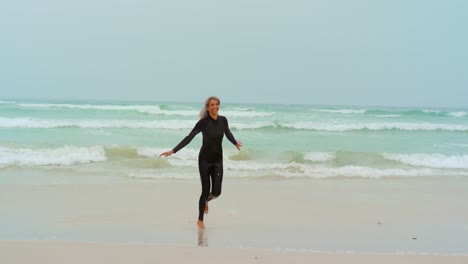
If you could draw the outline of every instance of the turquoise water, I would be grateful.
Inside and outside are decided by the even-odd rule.
[[[240,153],[225,139],[224,144],[226,174],[230,177],[249,178],[327,178],[352,177],[369,178],[392,177],[468,177],[468,109],[412,108],[288,105],[232,104],[221,104],[220,114],[227,117],[234,136],[245,144]],[[65,174],[78,176],[67,178],[68,183],[85,179],[100,181],[103,175],[108,175],[107,181],[120,181],[140,179],[197,179],[197,157],[202,135],[197,136],[185,149],[166,159],[158,157],[160,153],[173,147],[188,134],[197,121],[201,103],[165,103],[145,102],[139,103],[66,101],[4,101],[0,102],[0,182],[34,181],[47,180],[47,176],[32,178],[18,176],[30,173],[41,175]]]

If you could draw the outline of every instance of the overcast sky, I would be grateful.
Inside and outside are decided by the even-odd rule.
[[[219,95],[224,102],[255,103],[426,106],[468,107],[468,1],[462,0],[340,0],[275,1],[253,0],[172,0],[168,1],[146,0],[19,0],[0,3],[0,98],[59,99],[182,101],[197,102],[210,95]]]

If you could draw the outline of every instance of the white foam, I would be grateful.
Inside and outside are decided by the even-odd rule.
[[[433,168],[441,168],[464,169],[468,169],[468,155],[450,155],[448,156],[440,154],[425,154],[421,153],[415,154],[398,154],[384,153],[383,155],[385,159],[397,161],[407,165],[418,166]]]
[[[36,103],[25,103],[17,105],[27,108],[60,108],[92,110],[125,111],[136,111],[141,113],[150,114],[160,115],[179,116],[198,116],[199,112],[198,110],[167,110],[161,109],[159,105],[110,105],[102,104],[104,105],[80,104],[60,104],[42,103],[44,104]],[[264,117],[273,115],[273,113],[267,112],[259,112],[251,111],[251,109],[246,108],[245,110],[241,108],[233,111],[220,111],[220,114],[225,115],[229,117]]]
[[[386,118],[395,118],[400,117],[403,115],[393,114],[390,114],[386,115],[369,115],[373,117]]]
[[[452,168],[464,169],[468,168],[468,154],[457,159],[452,156],[444,156],[425,154],[421,154],[431,156],[432,160],[426,160],[425,165],[430,162],[434,166],[424,166],[424,168],[409,169],[403,168],[377,168],[351,165],[340,167],[333,167],[320,164],[307,164],[292,162],[272,162],[264,160],[242,160],[238,161],[229,159],[229,149],[225,153],[223,161],[226,175],[230,177],[244,177],[251,178],[277,176],[288,178],[318,178],[351,177],[376,178],[389,177],[448,176],[468,176],[468,171],[441,170],[439,169]],[[198,175],[198,156],[199,150],[196,148],[185,148],[167,158],[170,166],[174,167],[174,172],[164,173],[172,178],[179,178],[172,174],[179,174],[181,169],[190,168],[194,170],[193,174]],[[319,162],[323,162],[335,159],[336,157],[335,153],[329,152],[306,152],[303,159]],[[153,148],[143,147],[137,149],[138,155],[149,157],[157,157],[161,153],[170,148]],[[433,164],[445,164],[445,166],[436,166]],[[411,157],[414,158],[419,158],[418,154]],[[180,178],[194,178],[185,176]],[[157,177],[164,178],[162,175]]]
[[[290,123],[280,123],[281,127],[296,129],[315,130],[320,131],[339,132],[368,129],[369,130],[391,130],[393,129],[409,131],[419,131],[417,130],[428,131],[440,130],[449,131],[468,131],[468,126],[464,125],[446,124],[417,123],[350,123],[346,124],[334,123],[301,122],[300,122],[294,122]]]
[[[26,166],[55,165],[65,165],[82,164],[101,161],[105,161],[106,159],[105,153],[102,146],[81,147],[71,146],[66,146],[58,148],[45,148],[39,149],[17,148],[10,148],[0,147],[0,165],[9,166],[9,165]]]
[[[159,115],[178,116],[198,116],[199,112],[198,111],[182,110],[158,110],[156,111],[152,111],[142,112],[144,113],[155,114]]]
[[[237,161],[231,160],[225,157],[224,162],[224,176],[234,178],[269,178],[273,177],[294,178],[335,178],[339,177],[352,178],[373,178],[375,179],[389,177],[425,177],[436,176],[440,177],[455,176],[468,176],[468,171],[458,170],[445,170],[437,168],[420,168],[410,169],[389,167],[391,168],[378,168],[350,165],[339,167],[333,167],[317,164],[304,164],[293,162],[289,163],[257,161],[250,160],[246,161]],[[169,165],[173,168],[165,169],[140,170],[136,172],[131,172],[130,177],[164,179],[198,179],[198,171],[197,150],[190,149],[183,155],[173,155],[167,158]]]
[[[334,160],[336,157],[335,153],[325,152],[308,152],[304,154],[304,159],[316,162],[323,162],[327,161]]]
[[[82,104],[76,105],[78,104],[51,104],[43,103],[45,104],[33,103],[29,103],[25,104],[18,104],[19,106],[29,108],[66,108],[75,109],[98,110],[132,110],[147,113],[155,112],[160,111],[159,105],[100,105]]]
[[[290,170],[294,170],[298,168],[296,163],[292,162],[293,163],[263,163],[252,161],[234,161],[226,160],[228,161],[224,161],[224,166],[227,170],[238,171],[260,172],[269,171],[267,170],[273,171],[282,170],[286,171]]]
[[[309,178],[322,178],[345,177],[381,178],[382,177],[409,177],[424,176],[447,175],[445,172],[435,171],[431,169],[414,169],[410,170],[404,169],[383,169],[360,166],[355,166],[351,165],[340,167],[331,167],[319,165],[313,165],[301,164],[293,162],[289,163],[260,163],[252,161],[225,161],[225,168],[229,171],[233,171],[232,174],[238,177],[260,177],[272,175],[290,178],[304,177]],[[468,175],[468,172],[453,172],[449,175]]]
[[[371,178],[394,177],[407,177],[426,176],[439,175],[434,173],[431,169],[408,170],[400,169],[380,169],[361,166],[348,165],[343,167],[333,168],[321,166],[315,167],[311,167],[306,170],[307,176],[313,178],[319,178],[342,177],[356,177]]]
[[[16,104],[16,102],[8,101],[0,101],[0,104]]]
[[[427,168],[421,169],[406,169],[390,168],[384,169],[350,165],[339,167],[315,166],[301,164],[297,164],[295,166],[300,167],[293,170],[281,171],[273,171],[271,175],[276,175],[288,178],[304,177],[309,178],[334,178],[338,177],[361,178],[374,178],[397,177],[416,177],[439,176],[468,176],[468,172],[458,171],[444,171]]]
[[[275,113],[269,112],[263,112],[245,111],[232,111],[227,110],[227,111],[220,110],[220,114],[227,117],[266,117],[271,116]]]
[[[432,114],[439,114],[442,112],[438,110],[422,110],[423,113]]]
[[[450,144],[450,145],[458,147],[468,147],[468,144],[463,144],[454,143]]]
[[[30,103],[28,104],[19,104],[19,106],[29,108],[66,108],[71,109],[92,110],[115,111],[136,111],[141,113],[150,114],[162,115],[185,116],[197,116],[199,111],[189,111],[177,110],[173,111],[169,110],[162,110],[159,105],[95,105],[85,104],[81,105],[71,104],[34,104]]]
[[[181,130],[179,129],[189,130],[193,128],[198,120],[97,120],[85,120],[69,119],[71,120],[64,119],[56,120],[52,119],[24,118],[6,118],[0,117],[0,128],[13,128],[17,127],[22,128],[52,128],[69,127],[92,128],[98,129],[99,128],[134,128],[163,129]],[[230,128],[239,129],[255,129],[272,126],[276,125],[272,122],[234,123],[229,124]]]
[[[263,122],[244,123],[239,123],[237,122],[233,123],[229,123],[229,127],[232,129],[246,130],[251,129],[256,129],[270,127],[277,127],[275,123],[274,122],[270,122],[262,121]]]
[[[71,120],[64,119],[56,120],[52,119],[24,118],[8,118],[0,117],[0,128],[11,128],[15,127],[32,128],[49,128],[70,127],[93,128],[137,128],[160,129],[192,129],[198,120],[97,120],[79,120],[75,119]],[[444,124],[416,123],[350,123],[346,124],[334,123],[302,122],[283,122],[278,124],[273,122],[261,121],[260,122],[244,123],[234,122],[229,124],[231,128],[242,130],[243,129],[256,129],[270,127],[280,127],[293,129],[314,130],[320,131],[339,132],[368,129],[369,130],[388,130],[395,129],[409,131],[418,131],[416,130],[429,131],[439,130],[448,131],[468,131],[468,125]]]
[[[467,112],[463,112],[461,111],[459,112],[452,112],[448,113],[449,116],[456,117],[463,117],[467,115]]]
[[[352,109],[318,109],[312,111],[323,112],[333,113],[344,114],[363,114],[367,112],[367,110],[365,109],[358,109],[360,110]]]
[[[312,165],[293,163],[260,164],[254,162],[241,164],[240,162],[229,161],[224,163],[228,170],[228,174],[234,177],[259,177],[278,176],[286,178],[334,178],[338,177],[361,178],[374,178],[397,177],[416,177],[439,176],[468,176],[468,171],[447,171],[428,168],[416,169],[382,168],[376,168],[350,165],[341,167],[331,167],[319,165]]]
[[[252,111],[255,109],[252,107],[233,107],[235,108],[231,108],[237,111]]]
[[[101,136],[111,136],[112,134],[111,132],[102,130],[103,129],[94,129],[96,130],[85,131],[86,134]]]
[[[26,128],[49,128],[70,127],[93,128],[138,128],[161,129],[191,129],[195,125],[196,121],[190,120],[156,120],[152,121],[132,120],[75,120],[77,119],[69,120],[63,119],[59,120],[47,119],[23,118],[4,118],[0,117],[0,127],[5,128],[21,127]]]
[[[220,109],[219,114],[228,117],[241,117],[245,118],[256,117],[265,117],[273,115],[273,113],[263,112],[257,112],[235,111],[225,111],[221,110]],[[186,111],[178,110],[156,110],[154,111],[146,111],[143,113],[155,114],[173,116],[198,116],[199,114],[199,110],[184,110]],[[139,111],[142,112],[144,111]]]

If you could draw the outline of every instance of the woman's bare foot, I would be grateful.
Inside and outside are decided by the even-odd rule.
[[[204,213],[207,214],[208,214],[209,210],[208,204],[206,201],[205,206]]]
[[[198,228],[201,229],[205,229],[205,226],[203,221],[202,220],[198,220],[197,223]]]

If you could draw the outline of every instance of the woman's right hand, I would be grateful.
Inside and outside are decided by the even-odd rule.
[[[175,152],[172,150],[168,151],[167,151],[160,154],[160,158],[162,156],[167,157],[173,154]]]

